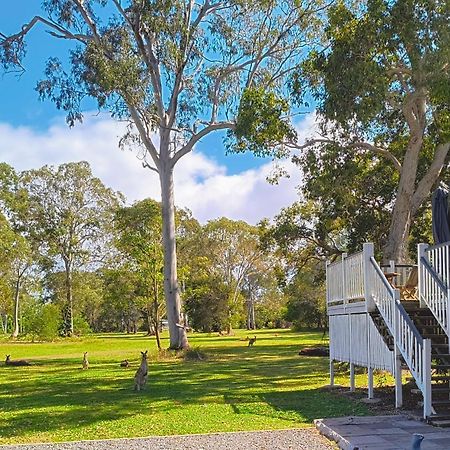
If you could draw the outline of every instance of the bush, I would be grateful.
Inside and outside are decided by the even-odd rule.
[[[56,338],[61,324],[61,314],[60,310],[56,305],[50,304],[36,304],[26,309],[25,334],[31,336],[32,339],[48,340],[52,340]]]
[[[77,336],[85,335],[93,333],[88,323],[84,317],[82,316],[75,316],[74,319],[74,334]]]

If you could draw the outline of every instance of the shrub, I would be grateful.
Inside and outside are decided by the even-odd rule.
[[[74,334],[77,336],[85,335],[93,333],[88,323],[84,317],[82,316],[75,316],[74,319]]]
[[[61,322],[61,315],[60,310],[56,305],[50,304],[36,304],[31,307],[27,308],[26,315],[25,330],[25,334],[33,339],[46,340],[52,340],[57,337]]]

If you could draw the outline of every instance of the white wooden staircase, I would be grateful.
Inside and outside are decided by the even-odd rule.
[[[422,244],[418,246],[418,287],[414,295],[401,299],[401,290],[394,287],[404,283],[412,266],[396,266],[392,261],[388,268],[382,269],[375,259],[372,244],[364,244],[363,251],[349,256],[344,254],[340,260],[327,265],[327,304],[330,327],[330,373],[331,385],[334,380],[334,361],[345,361],[350,363],[350,387],[354,390],[354,366],[368,367],[368,385],[369,397],[373,397],[373,369],[389,370],[396,378],[396,407],[402,406],[402,371],[407,368],[423,397],[423,417],[431,423],[441,426],[450,426],[450,352],[449,348],[450,294],[449,286],[450,276],[450,242],[443,245],[432,247]],[[385,272],[396,272],[400,280],[395,280],[396,284],[387,279]]]

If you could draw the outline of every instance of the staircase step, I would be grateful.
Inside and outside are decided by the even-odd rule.
[[[447,393],[450,394],[450,388],[449,386],[441,387],[436,387],[439,385],[432,385],[432,394],[443,394]],[[419,392],[421,392],[420,389]],[[413,391],[412,389],[411,392]],[[416,393],[415,391],[414,393]]]
[[[433,400],[432,403],[433,406],[445,406],[450,405],[450,399],[445,399],[447,400]]]
[[[430,424],[434,425],[435,426],[445,428],[450,427],[450,419],[428,419]]]
[[[447,335],[445,334],[438,334],[424,333],[423,332],[422,337],[425,338],[434,339],[432,338],[438,339],[447,338]]]
[[[433,369],[441,369],[450,370],[450,364],[432,364],[431,367]]]
[[[431,380],[434,381],[450,381],[450,375],[432,375]]]

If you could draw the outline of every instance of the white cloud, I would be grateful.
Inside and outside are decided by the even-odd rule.
[[[6,123],[0,123],[0,159],[19,170],[23,170],[40,167],[45,164],[56,165],[66,162],[85,160],[89,162],[95,175],[102,179],[105,184],[124,193],[129,203],[148,197],[159,199],[160,193],[158,177],[154,172],[143,169],[134,152],[118,150],[118,142],[124,131],[125,125],[104,117],[89,117],[83,124],[70,129],[63,124],[55,124],[43,132],[39,132],[23,127],[13,127]],[[195,217],[204,222],[211,219],[223,216],[255,223],[264,217],[273,217],[284,206],[291,204],[297,197],[296,188],[300,180],[299,170],[288,162],[282,162],[283,167],[291,174],[291,178],[281,180],[278,185],[269,185],[265,179],[272,169],[272,163],[267,163],[255,168],[231,175],[227,173],[227,167],[209,158],[206,154],[195,151],[180,160],[175,171],[175,199],[177,205],[191,209]],[[314,117],[308,115],[296,128],[302,136],[314,127]],[[233,164],[233,156],[229,156],[229,165]]]

